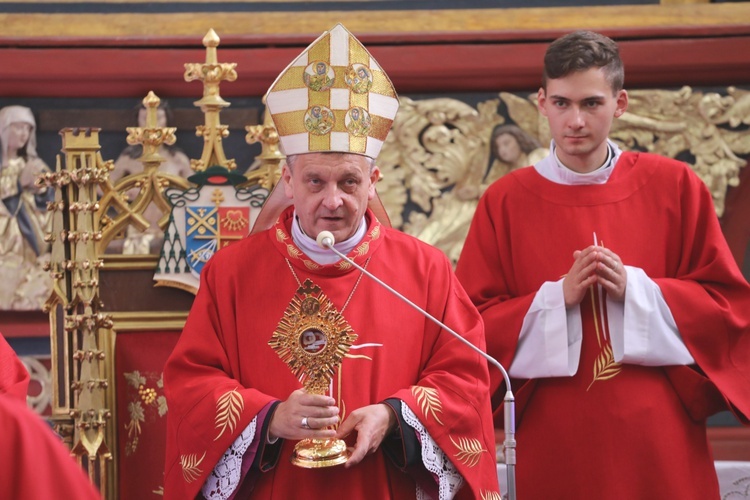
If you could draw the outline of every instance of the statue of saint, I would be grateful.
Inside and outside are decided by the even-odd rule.
[[[53,200],[53,192],[49,189],[35,185],[36,178],[42,173],[49,172],[49,168],[36,152],[36,123],[32,112],[28,107],[13,105],[0,109],[0,200],[0,283],[0,309],[29,310],[41,309],[50,294],[52,281],[44,266],[49,260],[49,245],[43,239],[50,230],[51,216],[47,209],[47,202]]]

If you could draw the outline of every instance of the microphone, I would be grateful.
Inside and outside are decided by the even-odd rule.
[[[316,238],[317,245],[323,248],[327,248],[369,277],[416,310],[487,360],[491,364],[501,371],[507,389],[504,399],[504,428],[505,438],[503,446],[505,456],[508,487],[508,499],[516,500],[515,470],[516,460],[515,418],[514,396],[512,392],[509,376],[503,366],[495,359],[477,347],[436,318],[385,283],[342,253],[334,248],[335,240],[334,235],[329,231],[321,231]]]
[[[317,244],[322,248],[329,248],[333,250],[333,246],[335,243],[335,239],[333,234],[329,231],[321,231],[318,235],[316,239]]]

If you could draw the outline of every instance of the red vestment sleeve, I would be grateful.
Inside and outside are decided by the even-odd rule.
[[[698,176],[685,174],[682,181],[683,244],[676,277],[658,278],[654,280],[659,286],[674,316],[679,332],[698,366],[732,405],[738,417],[746,422],[750,414],[750,286],[740,272],[722,234],[709,191]],[[680,387],[683,382],[694,392],[696,401],[710,388],[701,384],[703,390],[697,392],[692,382],[684,380],[676,387],[684,401],[692,391]],[[695,378],[687,373],[679,374],[688,367],[669,368],[671,380]],[[712,414],[716,408],[705,408],[701,413]],[[686,399],[686,406],[692,406],[692,399]]]
[[[510,366],[518,343],[518,334],[536,293],[520,293],[515,283],[513,274],[506,266],[513,262],[507,251],[512,245],[499,245],[497,240],[509,234],[503,229],[495,227],[497,216],[504,220],[515,211],[490,206],[490,197],[481,197],[456,270],[456,275],[481,314],[484,321],[487,344],[487,352],[498,357],[498,361],[508,370]],[[502,375],[494,369],[490,374],[491,382],[491,394],[497,394],[499,388],[503,383]],[[498,402],[493,400],[493,407],[497,406]],[[516,332],[515,336],[509,332]]]
[[[165,498],[194,498],[220,458],[256,415],[269,403],[275,399],[254,389],[243,387],[233,375],[239,371],[237,355],[230,358],[228,352],[237,353],[234,315],[219,314],[217,304],[232,307],[239,302],[223,295],[224,290],[216,290],[214,283],[216,272],[212,265],[212,260],[202,270],[200,287],[179,342],[165,365],[165,392],[169,405],[167,431]]]
[[[494,428],[489,410],[489,376],[486,360],[450,334],[436,327],[430,341],[425,343],[422,359],[426,361],[417,383],[409,388],[400,390],[393,395],[409,406],[433,439],[458,470],[467,483],[459,492],[459,497],[483,498],[490,491],[495,491],[496,470]],[[486,350],[483,326],[481,318],[465,292],[451,272],[449,263],[446,258],[444,272],[454,283],[448,288],[447,298],[443,290],[439,291],[439,300],[443,300],[442,315],[438,319],[481,350]],[[459,377],[455,374],[466,374],[470,376]]]

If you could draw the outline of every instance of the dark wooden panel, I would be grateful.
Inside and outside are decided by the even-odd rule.
[[[100,274],[100,297],[103,303],[104,312],[129,312],[188,311],[195,296],[190,293],[179,289],[167,287],[154,287],[154,270],[109,270],[101,269]]]
[[[746,279],[750,280],[750,263],[746,260],[750,250],[750,165],[746,164],[740,172],[740,182],[738,186],[729,188],[726,200],[725,211],[722,220],[722,229],[732,252],[739,266],[744,272]]]
[[[183,66],[185,62],[200,62],[205,58],[201,49],[174,49],[48,48],[44,49],[8,49],[0,51],[4,62],[0,70],[0,94],[7,97],[142,97],[150,90],[169,97],[199,97],[202,92],[200,82],[183,82]],[[435,44],[371,47],[372,53],[389,75],[400,94],[532,90],[540,84],[542,56],[549,41],[544,42]],[[620,44],[626,67],[626,87],[631,88],[728,85],[750,84],[750,35],[727,37],[704,37],[683,39],[622,40]],[[238,80],[221,84],[222,96],[261,96],[283,68],[299,54],[300,48],[256,47],[219,49],[219,61],[237,63]]]
[[[137,118],[134,110],[112,109],[43,109],[38,111],[39,132],[50,131],[56,132],[67,127],[98,127],[104,132],[112,131],[117,132],[124,132],[127,127],[137,126]],[[221,111],[221,122],[233,130],[244,130],[245,125],[253,125],[258,123],[260,111],[258,108],[249,108],[233,109],[229,108]],[[184,131],[194,131],[196,125],[204,123],[204,115],[199,108],[193,109],[172,109],[173,119],[168,125]]]

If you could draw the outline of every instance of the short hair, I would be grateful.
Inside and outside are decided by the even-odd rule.
[[[624,69],[617,43],[605,36],[595,32],[580,30],[566,35],[557,39],[550,44],[544,56],[544,68],[542,84],[542,88],[546,90],[548,80],[561,78],[575,72],[583,71],[593,68],[603,68],[614,94],[623,89],[624,83]]]

